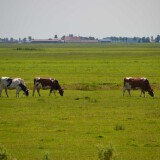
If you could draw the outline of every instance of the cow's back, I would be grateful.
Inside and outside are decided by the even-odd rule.
[[[45,88],[43,89],[47,88],[50,88],[53,84],[54,79],[50,78],[43,78],[38,77],[34,78],[34,85],[40,88]]]
[[[13,89],[19,87],[21,86],[19,85],[25,85],[24,82],[25,81],[20,78],[13,78],[11,84],[8,86],[6,87],[9,89]]]
[[[1,77],[0,80],[0,84],[4,86],[7,86],[8,82],[7,84],[7,80],[11,77]]]
[[[25,85],[25,83],[23,79],[21,78],[15,78],[14,77],[13,82],[17,82],[17,84],[21,84]]]
[[[140,89],[147,90],[149,85],[149,81],[144,77],[143,78],[131,77],[128,77],[124,78],[124,86],[130,86],[131,89]]]

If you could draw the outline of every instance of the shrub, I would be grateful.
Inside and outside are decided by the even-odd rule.
[[[126,128],[122,125],[117,124],[115,127],[115,130],[124,130]]]
[[[50,154],[46,153],[43,158],[42,160],[51,160],[49,157],[49,155]]]
[[[105,148],[101,148],[103,147],[99,148],[99,151],[98,156],[100,160],[112,160],[114,157],[114,150],[111,144]]]
[[[0,160],[10,160],[10,157],[6,150],[6,149],[1,143],[0,146]]]

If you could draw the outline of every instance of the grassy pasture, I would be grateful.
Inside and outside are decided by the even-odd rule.
[[[114,148],[115,159],[122,160],[156,160],[160,159],[160,81],[160,44],[64,44],[54,44],[56,45],[36,44],[0,44],[0,76],[21,77],[25,80],[26,84],[30,90],[30,94],[32,94],[33,78],[37,76],[48,77],[56,77],[65,89],[64,97],[56,96],[52,95],[48,97],[49,91],[41,91],[42,97],[38,97],[37,92],[34,97],[30,96],[26,97],[21,93],[19,98],[15,98],[15,91],[8,91],[10,97],[6,98],[4,90],[0,99],[0,143],[6,147],[12,158],[27,160],[39,160],[43,159],[44,155],[48,155],[50,159],[69,160],[98,160],[98,146],[107,147],[110,143]],[[155,98],[150,98],[148,94],[146,98],[139,97],[140,91],[132,91],[133,97],[129,97],[126,91],[126,97],[122,97],[123,78],[126,76],[144,76],[148,78],[155,91]]]

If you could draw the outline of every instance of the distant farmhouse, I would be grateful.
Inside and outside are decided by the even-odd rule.
[[[65,36],[64,38],[64,42],[67,43],[79,43],[81,41],[80,37],[78,37],[70,35],[71,36]]]
[[[79,37],[71,35],[67,36],[64,37],[64,42],[67,43],[96,43],[99,41],[94,39],[93,38],[81,37],[79,35]]]

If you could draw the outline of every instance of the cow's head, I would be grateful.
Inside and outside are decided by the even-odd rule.
[[[148,91],[148,94],[153,97],[154,97],[154,93],[152,89]]]
[[[24,92],[25,95],[28,96],[29,96],[29,91],[25,85],[23,84],[19,84],[19,85]]]
[[[63,96],[64,90],[65,89],[61,88],[59,89],[59,93],[62,97]]]
[[[28,96],[29,96],[29,90],[27,88],[24,92],[25,95]]]

